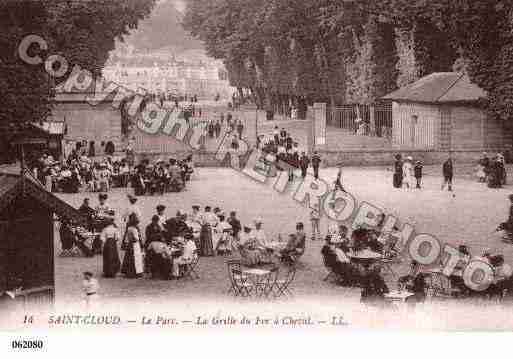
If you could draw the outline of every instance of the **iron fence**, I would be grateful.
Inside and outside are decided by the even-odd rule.
[[[353,104],[336,107],[327,107],[327,125],[338,128],[344,129],[355,135],[360,135],[380,137],[391,138],[392,134],[392,105],[388,101],[387,103],[365,104]]]

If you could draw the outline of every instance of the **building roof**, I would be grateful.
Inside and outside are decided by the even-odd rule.
[[[463,73],[453,72],[438,72],[426,76],[413,83],[399,89],[381,98],[387,100],[412,102],[435,103],[473,102],[475,102],[487,96],[486,92],[476,85],[472,83],[467,75]]]
[[[27,171],[23,171],[23,174],[0,173],[0,210],[4,209],[8,204],[15,200],[18,196],[23,195],[28,196],[36,201],[42,206],[48,209],[48,210],[74,222],[81,224],[88,223],[85,217],[76,209],[49,192],[35,179]]]
[[[34,126],[46,132],[51,135],[64,135],[66,131],[66,124],[62,121],[45,121],[41,123],[33,123]]]

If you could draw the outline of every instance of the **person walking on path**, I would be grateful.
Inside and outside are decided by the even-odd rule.
[[[443,177],[444,179],[440,190],[444,190],[446,185],[448,185],[448,191],[452,191],[453,171],[454,171],[453,166],[452,158],[450,156],[443,164],[442,169]]]
[[[310,217],[312,228],[312,238],[311,236],[312,241],[315,241],[316,239],[321,237],[320,230],[320,213],[318,207],[316,207],[311,211],[310,216]]]
[[[402,161],[402,157],[399,153],[395,156],[394,169],[393,182],[393,186],[396,188],[400,188],[402,187],[403,175],[402,167],[403,165]]]
[[[321,159],[317,151],[315,151],[313,156],[312,157],[311,161],[314,173],[314,176],[316,180],[319,178],[319,168],[321,161]]]
[[[308,157],[305,152],[302,152],[299,162],[301,170],[301,174],[302,178],[305,178],[307,174],[307,170],[310,163],[310,159]]]
[[[414,175],[416,179],[416,187],[417,189],[421,189],[422,175],[423,166],[421,162],[422,161],[417,161],[414,167]]]
[[[244,128],[244,127],[241,120],[239,118],[237,125],[237,130],[239,139],[242,139],[242,135]]]

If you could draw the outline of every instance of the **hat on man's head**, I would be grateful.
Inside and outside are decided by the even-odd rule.
[[[162,211],[166,209],[166,206],[165,206],[161,204],[159,204],[158,206],[157,204],[156,210],[158,211]]]
[[[127,199],[128,197],[129,201],[133,202],[134,200],[134,202],[137,201],[137,197],[131,194],[127,194]]]
[[[109,196],[105,193],[100,193],[99,196],[98,196],[100,200],[105,199],[109,198],[107,197]]]
[[[194,210],[200,210],[200,206],[196,205],[193,205],[192,208]]]

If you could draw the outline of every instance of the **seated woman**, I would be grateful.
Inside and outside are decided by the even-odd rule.
[[[361,302],[369,305],[381,307],[385,307],[386,303],[383,296],[389,292],[389,290],[381,274],[381,269],[378,265],[373,267],[369,268],[367,274],[365,274],[362,280]]]
[[[177,279],[180,275],[180,266],[184,266],[189,265],[194,262],[197,258],[198,254],[197,253],[197,248],[195,244],[193,236],[190,233],[185,235],[184,240],[185,238],[185,243],[183,249],[182,255],[174,260],[172,265],[173,269],[173,276]]]
[[[352,232],[351,239],[351,245],[356,251],[361,250],[368,248],[369,248],[369,233],[367,229],[361,227],[356,229]]]
[[[468,247],[464,245],[459,245],[458,250],[458,254],[461,259],[454,269],[453,273],[449,277],[450,282],[452,288],[459,289],[462,294],[466,295],[470,294],[470,289],[465,285],[462,274],[464,269],[466,265],[469,261],[471,257],[470,251]]]
[[[345,286],[355,286],[359,284],[361,280],[361,274],[357,268],[351,263],[349,258],[346,253],[347,247],[342,243],[339,245],[334,245],[331,241],[332,236],[327,236],[325,244],[321,250],[321,253],[327,266],[336,274],[340,285]]]
[[[282,261],[291,264],[296,262],[305,252],[306,238],[304,231],[304,227],[302,223],[298,223],[296,226],[297,233],[289,235],[289,240],[285,248],[280,252]]]
[[[250,267],[258,265],[262,263],[262,251],[259,247],[256,238],[252,233],[252,229],[248,226],[244,226],[242,231],[239,236],[239,250],[243,264]]]

